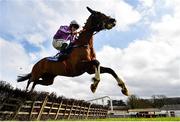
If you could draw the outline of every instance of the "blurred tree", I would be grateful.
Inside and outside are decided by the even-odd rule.
[[[127,106],[132,109],[137,108],[138,101],[138,97],[136,95],[132,95],[128,97],[127,102]]]
[[[156,108],[160,108],[166,104],[167,104],[166,101],[167,97],[164,95],[153,95],[152,98],[153,107]]]
[[[139,108],[152,108],[153,106],[151,101],[147,99],[138,98],[136,95],[132,95],[128,97],[127,102],[127,106],[132,109]]]
[[[114,106],[126,106],[126,103],[122,100],[112,100],[113,107]],[[108,106],[110,106],[110,100],[108,100]]]

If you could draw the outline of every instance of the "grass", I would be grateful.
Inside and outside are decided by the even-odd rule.
[[[75,120],[57,120],[56,122],[64,122],[62,121],[67,122],[68,121],[69,122],[73,121],[80,122],[86,122],[101,121],[103,122],[108,121],[106,122],[115,121],[125,121],[123,122],[130,121],[138,121],[136,122],[141,121],[150,121],[148,122],[153,121],[180,121],[180,117],[160,117],[158,118],[113,118],[99,119],[89,119]],[[50,121],[54,122],[53,120]]]
[[[160,117],[158,118],[112,118],[100,119],[94,120],[97,121],[180,121],[180,117]]]

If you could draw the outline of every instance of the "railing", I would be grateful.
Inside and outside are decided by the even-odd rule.
[[[48,97],[47,95],[43,101],[23,101],[18,99],[12,98],[1,98],[0,107],[0,121],[3,120],[48,120],[71,119],[71,120],[78,119],[88,119],[101,118],[105,118],[107,115],[108,109],[109,108],[101,105],[92,104],[84,101],[83,101],[68,99],[63,99],[59,102],[52,102],[48,101]]]
[[[113,108],[112,99],[108,96],[102,96],[104,97],[95,98],[87,101],[87,102],[91,102],[99,100],[102,100],[103,102],[102,104],[104,105],[104,99],[107,98],[109,99],[110,103],[110,109],[112,109],[108,112],[113,113]]]

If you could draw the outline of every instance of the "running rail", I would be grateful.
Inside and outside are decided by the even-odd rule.
[[[111,113],[113,113],[113,109],[112,100],[109,96],[103,96],[105,97],[101,97],[89,100],[86,102],[89,102],[101,99],[103,100],[104,98],[108,98],[110,101]]]

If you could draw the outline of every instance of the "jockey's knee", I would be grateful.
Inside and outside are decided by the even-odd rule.
[[[61,50],[65,50],[67,48],[68,44],[67,43],[63,43],[61,47]]]

